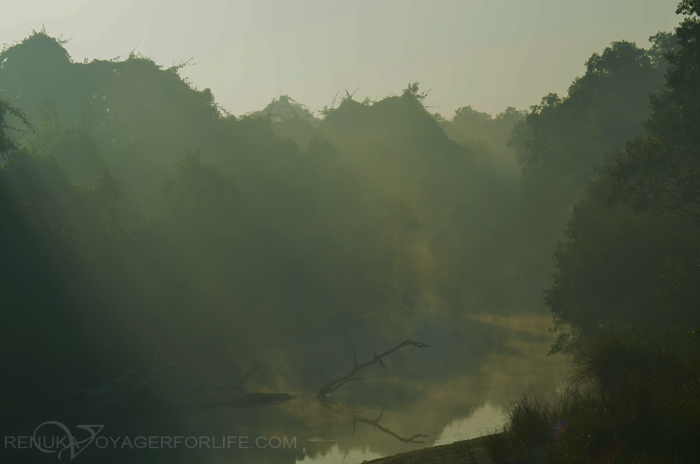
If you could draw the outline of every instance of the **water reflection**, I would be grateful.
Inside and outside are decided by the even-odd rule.
[[[547,332],[548,316],[494,317],[474,317],[468,319],[472,337],[461,332],[452,339],[425,339],[431,346],[425,349],[405,348],[384,359],[385,370],[377,363],[362,371],[364,381],[350,382],[328,394],[326,401],[315,397],[318,388],[353,366],[352,354],[314,378],[299,377],[295,380],[287,370],[266,368],[243,385],[236,379],[227,379],[223,393],[214,387],[198,387],[196,403],[175,403],[189,406],[149,412],[104,411],[87,408],[72,409],[61,403],[37,412],[26,411],[13,425],[16,434],[30,435],[37,425],[47,420],[59,420],[74,428],[78,424],[105,424],[103,433],[110,436],[193,436],[221,437],[245,437],[249,447],[204,447],[172,449],[87,449],[84,459],[102,462],[140,462],[293,463],[351,463],[476,437],[500,426],[509,401],[533,390],[550,399],[565,385],[569,360],[561,356],[545,357],[551,338]],[[256,437],[263,437],[265,444],[276,444],[275,440],[286,440],[295,446],[255,446]],[[429,331],[449,333],[446,328],[429,327],[423,335],[427,337]],[[31,457],[41,462],[52,457],[34,452]],[[242,390],[231,400],[231,385]],[[357,359],[371,359],[371,352],[358,354]]]
[[[524,394],[535,392],[546,399],[553,399],[566,385],[570,360],[564,356],[546,357],[547,348],[551,342],[547,329],[549,320],[548,316],[529,315],[518,317],[475,317],[469,318],[507,335],[500,348],[483,353],[477,368],[460,372],[459,367],[447,377],[419,381],[407,379],[390,379],[387,371],[380,372],[387,377],[374,379],[376,388],[392,391],[389,395],[381,395],[376,390],[345,392],[334,397],[333,401],[351,403],[356,409],[363,398],[370,404],[376,405],[379,398],[385,402],[380,410],[363,410],[365,417],[375,417],[382,411],[381,419],[382,427],[399,435],[402,439],[373,426],[370,421],[360,422],[355,421],[355,408],[339,422],[329,416],[325,420],[334,422],[333,432],[324,436],[328,441],[325,446],[317,446],[307,440],[304,446],[304,457],[298,462],[331,463],[354,463],[428,446],[434,446],[477,437],[495,430],[503,424],[510,401]],[[405,440],[417,433],[428,436],[420,438],[421,444]],[[412,398],[406,402],[398,398]]]
[[[457,442],[458,441],[467,440],[488,434],[497,430],[504,425],[504,418],[505,410],[500,406],[488,403],[476,409],[472,415],[465,417],[453,420],[447,424],[442,432],[434,443],[435,446]]]

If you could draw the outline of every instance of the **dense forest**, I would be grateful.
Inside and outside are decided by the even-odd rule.
[[[2,371],[3,431],[57,417],[80,424],[102,410],[137,417],[118,425],[126,432],[166,409],[168,427],[189,422],[189,409],[203,406],[199,400],[175,400],[182,392],[243,382],[259,394],[315,392],[345,368],[355,349],[357,362],[408,339],[434,345],[428,350],[404,349],[392,356],[391,375],[439,384],[456,368],[477,371],[482,360],[475,353],[501,349],[502,337],[473,322],[481,317],[552,314],[552,356],[573,355],[581,385],[592,378],[608,396],[631,386],[620,372],[648,372],[641,420],[649,427],[612,425],[590,440],[572,439],[550,462],[577,462],[612,441],[629,443],[620,456],[630,462],[697,462],[700,413],[697,360],[700,243],[700,1],[684,0],[677,9],[684,17],[675,32],[658,32],[646,47],[622,40],[588,58],[584,74],[573,81],[566,95],[549,94],[526,111],[508,107],[495,116],[464,106],[448,119],[424,106],[426,95],[417,82],[384,99],[358,101],[347,91],[318,113],[282,94],[258,112],[234,116],[218,105],[210,89],[199,90],[178,74],[182,66],[162,67],[154,59],[134,53],[111,60],[72,61],[66,43],[40,30],[0,52],[0,317]],[[493,454],[506,463],[528,454],[540,435],[517,443],[493,441]],[[400,384],[385,381],[396,401],[407,401]],[[548,411],[540,418],[546,433],[559,413]],[[15,462],[33,462],[46,456],[24,453]],[[534,427],[510,422],[512,433]],[[126,462],[134,456],[116,453],[113,462]]]

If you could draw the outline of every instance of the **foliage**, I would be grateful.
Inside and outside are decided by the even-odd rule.
[[[517,179],[520,174],[520,169],[515,156],[515,151],[507,146],[509,135],[514,126],[525,116],[525,112],[517,110],[511,107],[499,114],[494,116],[474,110],[470,105],[456,110],[452,120],[444,120],[440,123],[449,137],[477,153],[477,157],[482,160],[486,159],[500,175]],[[441,116],[437,115],[439,121]]]
[[[503,433],[489,437],[488,445],[495,462],[590,462],[593,458],[605,462],[698,462],[698,443],[695,438],[700,431],[700,397],[698,361],[700,353],[698,347],[679,342],[676,334],[660,334],[655,331],[639,331],[634,329],[606,333],[585,343],[578,358],[576,376],[579,386],[565,392],[556,404],[550,405],[525,397],[513,405]]]
[[[14,116],[22,121],[27,126],[31,127],[31,125],[22,112],[8,104],[9,103],[0,99],[0,154],[4,154],[6,152],[17,148],[15,143],[7,132],[8,129],[13,130],[11,129],[17,130],[18,129],[8,125],[6,120],[8,115]]]
[[[540,105],[533,106],[530,113],[513,131],[511,145],[516,151],[522,170],[521,189],[527,213],[543,227],[558,229],[563,226],[573,205],[582,197],[585,187],[596,176],[590,165],[602,163],[606,153],[638,134],[642,128],[642,123],[649,114],[647,95],[658,90],[663,81],[663,70],[655,64],[649,52],[630,42],[614,42],[600,54],[594,54],[586,63],[586,73],[572,83],[565,99],[551,93],[544,97]]]
[[[696,71],[700,55],[695,51],[700,34],[696,16],[688,16],[677,30],[678,48],[667,53],[668,66],[666,86],[651,99],[652,114],[642,134],[627,143],[625,150],[612,155],[598,172],[599,177],[589,188],[586,198],[575,207],[567,231],[567,242],[561,245],[555,256],[557,271],[553,287],[547,292],[547,301],[555,316],[555,329],[561,333],[552,350],[574,350],[577,338],[594,336],[601,329],[635,324],[665,327],[679,320],[684,324],[692,323],[697,314],[697,290],[691,282],[698,276],[700,257],[698,234],[698,152],[697,128],[700,115],[700,106],[697,102],[699,80]],[[682,4],[678,11],[690,14],[692,7]]]
[[[654,112],[652,118],[647,122],[645,134],[632,140],[609,168],[609,174],[614,183],[611,202],[620,201],[632,204],[637,211],[665,215],[680,215],[694,221],[700,220],[698,205],[700,198],[700,180],[697,150],[699,139],[697,128],[700,121],[700,74],[697,68],[700,61],[700,49],[697,44],[700,34],[695,2],[680,2],[678,13],[689,15],[676,30],[679,49],[666,54],[669,65],[665,90],[652,98],[651,105]]]

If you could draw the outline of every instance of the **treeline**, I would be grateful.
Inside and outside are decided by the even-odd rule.
[[[615,149],[603,151],[594,171],[570,170],[568,192],[586,191],[570,213],[565,237],[555,253],[556,272],[552,286],[546,291],[546,301],[554,316],[554,328],[560,335],[551,350],[574,353],[575,372],[572,387],[552,406],[529,396],[514,403],[502,434],[492,436],[486,441],[495,462],[698,462],[700,419],[697,406],[700,402],[698,282],[700,257],[699,173],[700,95],[700,1],[686,0],[680,3],[676,12],[685,16],[673,36],[657,34],[651,55],[637,57],[635,67],[639,70],[661,64],[665,74],[662,87],[651,94],[642,131]],[[525,125],[534,126],[551,111],[566,114],[568,99],[549,98],[525,118]],[[598,135],[594,143],[604,140],[605,129],[628,124],[633,135],[635,122],[620,115],[608,120],[612,108],[600,115],[598,131],[579,135]],[[552,146],[552,139],[531,138],[530,147]],[[628,79],[624,88],[609,96],[616,97],[635,88]],[[589,61],[589,70],[603,60],[606,53]],[[569,92],[579,89],[586,77],[576,81]],[[524,169],[522,186],[527,189],[529,184]],[[648,72],[648,82],[655,82],[654,72]],[[524,125],[512,133],[516,139]]]
[[[164,69],[149,59],[131,54],[126,60],[72,62],[62,43],[40,31],[0,53],[0,87],[3,101],[2,238],[3,359],[14,380],[2,392],[14,400],[53,396],[58,384],[71,389],[99,382],[99,376],[111,379],[132,368],[149,369],[154,346],[182,364],[214,359],[232,363],[231,376],[246,369],[245,363],[263,362],[287,354],[289,343],[312,336],[316,353],[336,350],[346,356],[350,341],[395,339],[414,334],[428,315],[457,313],[465,308],[460,266],[470,258],[470,270],[479,269],[472,257],[509,210],[492,206],[513,201],[514,183],[501,190],[498,177],[476,161],[472,151],[451,140],[423,104],[417,86],[411,85],[403,94],[372,104],[345,99],[321,121],[313,121],[304,140],[275,135],[278,124],[268,115],[235,117],[218,108],[209,90],[197,91],[179,77],[177,67]],[[294,367],[304,373],[303,383],[315,386],[328,378],[322,363],[313,362],[313,370],[298,360]]]

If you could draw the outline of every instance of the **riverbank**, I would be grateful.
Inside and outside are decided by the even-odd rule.
[[[486,464],[491,462],[488,452],[485,445],[485,437],[478,437],[478,438],[437,446],[425,448],[369,461],[364,464],[422,464],[429,463],[452,464]]]

